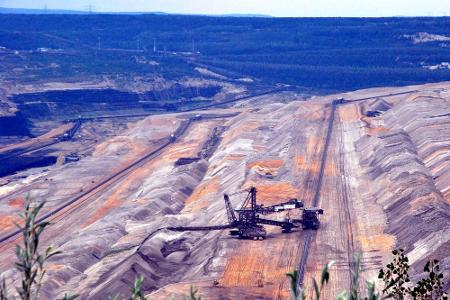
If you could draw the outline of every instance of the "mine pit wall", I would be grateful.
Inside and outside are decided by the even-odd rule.
[[[105,298],[109,295],[117,293],[126,294],[138,274],[143,274],[146,279],[142,290],[149,291],[181,278],[186,270],[194,261],[206,256],[202,248],[196,248],[197,239],[191,237],[175,236],[168,236],[164,233],[157,234],[156,229],[168,226],[171,221],[170,215],[177,214],[183,207],[186,200],[203,177],[207,168],[207,164],[204,161],[175,169],[170,177],[162,184],[143,183],[148,186],[152,185],[153,201],[147,205],[124,205],[121,209],[127,212],[102,219],[101,229],[94,228],[89,228],[77,239],[77,243],[89,245],[90,252],[98,253],[89,260],[80,260],[80,255],[87,255],[86,250],[78,249],[69,242],[63,249],[70,248],[57,260],[63,260],[65,265],[72,256],[78,257],[71,268],[75,268],[79,272],[90,275],[86,278],[75,276],[65,285],[64,289],[80,292],[81,296],[91,299]],[[63,278],[68,275],[66,270],[55,274],[54,278]],[[103,237],[99,240],[92,240],[96,230]],[[169,247],[171,241],[179,242],[176,246]],[[133,218],[128,214],[133,211]],[[86,261],[85,265],[79,264]]]
[[[258,110],[244,112],[224,124],[227,129],[217,150],[209,160],[210,165],[203,181],[194,191],[182,213],[187,216],[195,217],[193,225],[208,224],[224,224],[227,220],[223,199],[223,192],[229,193],[233,207],[239,207],[245,194],[235,193],[257,183],[260,198],[269,201],[275,197],[282,199],[298,196],[298,191],[289,184],[291,168],[291,152],[289,147],[294,127],[292,116],[298,104],[280,105],[273,104]],[[279,293],[288,294],[284,273],[291,270],[298,254],[298,238],[297,234],[283,235],[278,228],[268,228],[270,237],[265,241],[254,241],[238,240],[229,236],[227,231],[208,234],[202,238],[207,255],[203,260],[208,264],[204,266],[198,266],[194,270],[201,269],[193,276],[186,275],[186,281],[167,286],[149,295],[150,299],[167,299],[172,293],[179,296],[193,283],[200,288],[202,295],[209,299],[226,298],[247,299],[251,296],[259,295],[265,299],[276,297]],[[216,288],[211,285],[214,280],[220,281],[220,287]],[[274,173],[270,177],[265,174],[269,168]],[[279,163],[280,157],[287,163]],[[261,289],[259,285],[266,286]],[[283,250],[284,255],[279,254]],[[198,235],[192,233],[187,235]]]
[[[213,131],[222,121],[213,120],[205,122],[194,122],[186,134],[177,141],[178,145],[169,147],[158,159],[152,160],[134,172],[129,177],[92,198],[85,207],[81,207],[51,227],[43,240],[57,246],[61,245],[64,254],[49,264],[49,279],[43,289],[44,299],[55,299],[57,295],[63,296],[64,291],[83,294],[97,286],[97,279],[101,283],[110,282],[117,283],[118,289],[127,292],[135,276],[125,271],[134,270],[133,259],[127,259],[129,255],[141,256],[143,250],[135,254],[136,247],[153,231],[176,221],[174,215],[184,207],[184,202],[194,188],[202,179],[207,168],[207,162],[203,160],[186,167],[174,168],[174,162],[181,156],[197,153]],[[127,165],[152,149],[161,137],[167,137],[179,125],[179,121],[169,116],[153,116],[137,123],[122,135],[110,139],[98,146],[93,156],[73,164],[64,166],[53,175],[49,174],[50,180],[38,183],[37,190],[33,189],[33,197],[50,200],[45,209],[50,209],[60,204],[71,193],[78,193],[80,185],[88,184]],[[173,265],[184,259],[186,250],[180,254],[171,255],[171,250],[164,253],[168,262],[161,265],[161,270],[173,270]],[[146,273],[148,279],[148,289],[153,289],[155,283],[159,285],[161,271],[155,265],[155,270],[151,269]],[[157,252],[166,246],[166,240],[172,241],[170,237],[157,237],[157,248],[155,261],[164,261]],[[12,259],[13,252],[2,251],[2,271],[11,266],[5,258]],[[0,206],[14,214],[20,207],[8,207],[9,201],[1,201]],[[116,268],[118,273],[103,274],[116,265],[121,265]],[[105,287],[105,299],[107,291],[115,290],[115,285]],[[107,279],[118,274],[124,275],[115,281]],[[171,278],[171,273],[167,271],[162,278]],[[94,290],[93,294],[101,294],[103,290]],[[182,244],[182,249],[191,249]],[[169,215],[164,220],[163,215]],[[154,241],[147,241],[152,245]]]
[[[17,104],[21,114],[27,120],[40,121],[73,119],[80,115],[85,116],[113,115],[119,113],[119,114],[164,111],[175,111],[180,107],[192,105],[199,105],[210,102],[223,88],[219,85],[212,85],[199,87],[183,86],[180,84],[176,84],[169,88],[161,90],[155,90],[139,93],[109,89],[52,90],[43,92],[16,94],[10,97],[10,100]]]
[[[224,295],[238,297],[250,292],[263,298],[288,296],[284,272],[291,271],[300,255],[296,250],[303,241],[299,235],[280,235],[263,245],[227,238],[225,233],[218,232],[198,233],[170,233],[156,229],[169,225],[184,225],[221,224],[226,221],[221,193],[237,190],[256,183],[270,195],[277,189],[310,198],[321,148],[322,122],[326,116],[323,105],[290,103],[283,108],[276,105],[270,105],[259,110],[245,112],[223,124],[227,129],[218,148],[209,159],[174,168],[172,163],[187,154],[171,156],[171,165],[156,165],[146,181],[139,184],[145,192],[135,191],[134,198],[151,197],[152,204],[135,213],[136,203],[128,204],[132,213],[124,212],[101,220],[89,226],[83,242],[89,249],[79,250],[78,241],[67,244],[69,254],[62,260],[61,265],[67,264],[74,256],[89,255],[87,264],[79,265],[84,259],[73,259],[69,266],[58,271],[56,278],[67,278],[68,284],[54,289],[61,296],[65,290],[83,292],[93,289],[86,297],[97,298],[112,292],[128,290],[137,272],[144,274],[146,278],[145,292],[156,290],[154,299],[165,299],[168,293],[183,291],[193,282],[210,298],[217,297],[217,289],[211,287],[211,281],[217,277],[223,286],[218,292]],[[404,247],[412,259],[414,272],[420,272],[424,259],[431,256],[441,259],[447,278],[449,267],[447,255],[449,245],[448,180],[441,179],[449,174],[445,151],[448,146],[448,119],[439,116],[448,111],[448,102],[424,100],[413,108],[409,96],[404,96],[388,103],[393,107],[377,106],[386,109],[379,117],[368,118],[363,115],[368,109],[359,104],[350,104],[339,107],[335,130],[330,147],[329,164],[325,170],[323,201],[330,214],[324,216],[324,227],[318,232],[308,269],[308,277],[319,277],[321,266],[330,259],[339,259],[332,275],[335,280],[326,295],[332,298],[348,285],[351,251],[362,251],[362,278],[374,280],[379,268],[391,257],[390,252],[393,247]],[[252,258],[249,254],[265,257],[273,263],[261,262]],[[285,181],[301,188],[291,190],[290,185],[279,185]],[[241,199],[235,196],[230,198],[236,207]],[[100,231],[103,241],[91,240]],[[187,186],[187,189],[171,190],[176,186]],[[209,133],[204,135],[202,141],[206,141]],[[259,288],[260,282],[266,288]]]
[[[44,167],[53,165],[57,162],[57,157],[53,155],[47,155],[44,153],[40,153],[35,156],[27,156],[15,157],[7,159],[7,161],[2,161],[0,167],[0,177],[4,177],[25,170],[32,168]]]
[[[68,240],[62,244],[63,255],[54,260],[55,269],[50,271],[51,278],[56,280],[48,283],[42,290],[49,291],[48,298],[63,295],[65,291],[75,291],[90,299],[104,298],[116,292],[127,293],[137,274],[143,274],[145,278],[144,291],[150,291],[175,281],[180,281],[186,276],[198,276],[195,274],[203,274],[210,264],[205,258],[212,255],[211,248],[216,248],[218,233],[208,233],[206,240],[211,247],[205,247],[205,233],[190,234],[184,233],[172,234],[157,229],[189,221],[176,215],[183,209],[186,200],[203,178],[209,165],[204,159],[186,166],[174,167],[175,160],[187,152],[196,154],[220,122],[210,121],[194,126],[180,141],[178,146],[171,147],[158,159],[146,165],[128,184],[118,190],[122,190],[129,196],[121,195],[129,200],[120,205],[120,211],[106,215],[95,222],[91,222],[78,234],[77,238]],[[117,197],[117,192],[112,191],[104,196],[105,200]],[[95,235],[102,238],[92,239]]]
[[[57,126],[66,120],[78,118],[80,115],[87,118],[100,116],[129,115],[173,112],[200,106],[224,100],[228,97],[245,92],[245,88],[224,82],[192,79],[185,81],[165,84],[161,86],[151,87],[142,83],[140,87],[148,89],[132,91],[109,87],[105,88],[83,88],[82,84],[77,85],[63,89],[63,85],[59,87],[55,83],[55,89],[46,89],[41,86],[32,87],[29,92],[10,91],[8,99],[17,106],[18,112],[11,116],[0,116],[0,145],[20,140],[33,135],[37,136],[43,134],[53,127]],[[14,122],[6,127],[1,125],[9,122]]]
[[[31,135],[27,127],[29,125],[27,119],[22,115],[23,114],[19,112],[11,116],[0,116],[0,137],[7,136],[26,136],[30,137]]]
[[[222,195],[256,184],[263,196],[296,197],[310,201],[318,169],[327,114],[324,104],[311,101],[284,105],[273,104],[246,111],[226,122],[198,122],[192,130],[156,160],[145,165],[131,177],[98,199],[99,203],[72,217],[72,229],[64,234],[62,241],[63,256],[55,258],[50,267],[51,280],[45,283],[46,298],[50,299],[74,291],[89,299],[105,298],[109,294],[128,291],[137,273],[145,275],[145,293],[156,290],[150,297],[154,299],[166,299],[170,292],[187,292],[191,282],[200,287],[201,293],[214,300],[218,294],[237,298],[247,294],[267,299],[288,297],[288,285],[284,274],[296,267],[303,240],[301,233],[282,235],[277,229],[269,231],[273,238],[258,242],[238,240],[228,237],[226,232],[194,232],[176,233],[158,229],[165,226],[224,224],[226,219]],[[414,271],[419,271],[425,258],[432,256],[442,259],[444,269],[448,272],[449,219],[448,212],[448,181],[448,155],[442,155],[448,148],[448,118],[442,117],[448,109],[448,102],[426,100],[413,107],[408,95],[388,101],[391,106],[377,118],[364,117],[365,104],[347,104],[338,108],[324,179],[321,204],[327,213],[323,216],[323,226],[317,233],[308,265],[307,278],[319,278],[322,266],[331,259],[339,261],[333,270],[330,289],[325,292],[325,299],[332,298],[348,285],[351,251],[362,251],[363,279],[374,279],[379,268],[391,257],[390,252],[393,247],[404,247],[413,260]],[[226,126],[219,145],[210,158],[177,167],[173,166],[177,159],[196,155],[217,126]],[[92,210],[102,211],[103,216],[76,224],[82,213],[92,214]],[[142,123],[135,131],[147,132],[156,125]],[[243,198],[235,194],[231,199],[233,206],[237,206]],[[220,289],[211,286],[214,279],[221,281]],[[97,160],[105,155],[99,147]],[[117,155],[113,145],[109,155]],[[107,210],[103,212],[103,205],[111,205]]]
[[[395,247],[404,248],[412,263],[412,273],[420,274],[427,258],[434,258],[439,259],[446,278],[450,275],[450,213],[449,205],[450,199],[449,191],[450,185],[450,164],[448,157],[450,142],[449,118],[438,116],[449,110],[449,98],[414,96],[404,98],[393,105],[393,108],[388,110],[379,117],[373,119],[374,129],[382,129],[377,133],[362,136],[355,144],[357,152],[360,156],[360,164],[367,172],[368,180],[371,184],[369,197],[373,197],[376,203],[382,207],[386,215],[387,221],[385,233],[395,238]],[[450,290],[450,286],[447,280],[446,290]],[[374,217],[370,212],[370,218]]]

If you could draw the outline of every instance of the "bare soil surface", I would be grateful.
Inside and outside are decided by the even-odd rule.
[[[314,233],[307,263],[304,283],[311,293],[311,277],[319,277],[322,267],[331,260],[337,261],[331,272],[331,282],[324,292],[324,299],[330,299],[349,286],[353,254],[362,253],[362,279],[374,280],[380,267],[390,259],[390,252],[395,247],[403,247],[411,259],[414,273],[418,275],[425,259],[429,257],[440,259],[446,278],[450,276],[450,98],[450,82],[411,87],[367,89],[339,95],[314,97],[305,101],[292,95],[273,95],[235,105],[239,108],[199,112],[214,114],[214,118],[202,118],[191,123],[185,133],[154,156],[132,168],[113,182],[102,185],[52,217],[54,224],[45,235],[46,243],[60,247],[63,253],[51,261],[42,292],[42,299],[53,299],[67,292],[80,294],[82,299],[103,299],[114,293],[126,294],[138,273],[145,276],[144,289],[149,299],[167,299],[171,294],[179,298],[194,284],[206,299],[289,299],[289,286],[285,274],[298,266],[302,254],[305,232],[300,229],[284,235],[278,227],[267,227],[268,235],[264,241],[239,240],[228,235],[228,231],[194,232],[174,232],[163,228],[170,226],[220,225],[228,222],[222,193],[228,193],[233,206],[238,207],[245,198],[245,190],[254,185],[258,190],[258,202],[267,205],[297,198],[311,205],[320,180],[323,151],[327,151],[320,191],[319,205],[325,210],[320,229]],[[189,116],[185,113],[149,117],[131,124],[104,140],[94,144],[78,162],[53,167],[46,171],[12,181],[0,187],[0,236],[10,232],[27,191],[38,201],[48,200],[45,211],[49,212],[93,185],[125,168],[146,154],[160,147]],[[0,245],[0,271],[9,278],[16,279],[12,266],[14,244],[20,238],[12,238]],[[331,117],[331,101],[340,97],[351,101],[336,108],[329,145],[325,150],[328,121]],[[218,132],[219,142],[207,156],[183,165],[174,164],[181,158],[197,158]],[[95,136],[95,129],[84,129],[83,137]],[[283,220],[287,213],[280,213],[269,218]]]

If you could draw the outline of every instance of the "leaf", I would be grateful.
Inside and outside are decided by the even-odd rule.
[[[3,279],[0,285],[0,300],[7,300],[8,298],[6,286],[6,281],[7,280]]]
[[[51,246],[47,247],[47,248],[45,252],[45,256],[47,257],[53,250],[52,246]]]
[[[139,275],[138,275],[135,280],[133,289],[132,290],[132,294],[131,299],[135,300],[138,299],[143,299],[145,300],[145,298],[142,292],[141,287],[142,289],[142,284],[144,280],[143,276]]]
[[[196,295],[198,291],[196,287],[195,289],[195,286],[191,285],[190,290],[190,294],[188,299],[191,300],[201,300],[201,296],[198,296]]]
[[[63,298],[60,300],[74,300],[80,296],[78,294],[74,295],[71,295],[65,294]],[[118,298],[113,299],[115,300]],[[110,299],[109,297],[108,300]]]
[[[45,204],[45,201],[43,201],[40,203],[35,207],[34,208],[31,213],[31,214],[33,218],[37,216],[39,212]]]
[[[321,276],[321,287],[322,289],[323,285],[328,283],[330,276],[329,269],[334,265],[335,261],[331,261],[323,268]]]
[[[343,292],[339,293],[336,299],[337,300],[347,300],[347,292],[345,291],[341,291]]]
[[[44,222],[40,224],[39,224],[36,229],[36,236],[40,236],[43,231],[44,231],[46,227],[49,223],[48,222]]]
[[[298,280],[298,272],[299,271],[295,270],[290,273],[286,273],[286,276],[289,278],[290,284],[291,298],[295,300],[297,299],[298,295],[298,288],[297,284]]]
[[[430,270],[429,266],[430,268],[430,261],[427,261],[427,262],[424,268],[424,272],[429,272]]]
[[[313,277],[313,284],[315,292],[315,298],[316,300],[320,300],[320,291],[317,283],[315,279]]]
[[[375,291],[375,283],[373,282],[368,281],[367,284],[368,295],[367,300],[378,300],[379,296],[378,295]]]
[[[56,255],[62,254],[62,251],[56,251],[52,252],[46,257],[47,259],[52,257]]]

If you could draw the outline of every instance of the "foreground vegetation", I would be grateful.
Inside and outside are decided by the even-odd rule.
[[[380,269],[378,277],[382,282],[381,291],[377,292],[375,282],[366,282],[366,293],[361,293],[359,289],[360,285],[360,255],[355,255],[352,273],[351,289],[348,291],[343,291],[337,296],[336,300],[377,300],[388,299],[401,300],[405,299],[426,300],[448,300],[448,295],[443,291],[444,281],[444,275],[439,271],[439,260],[429,260],[426,264],[424,268],[425,277],[414,284],[411,283],[408,271],[410,267],[408,258],[404,253],[404,249],[392,250],[393,258],[384,268]],[[335,262],[331,262],[323,268],[320,281],[319,283],[313,278],[314,297],[309,298],[317,300],[321,299],[323,287],[330,281],[330,275],[329,270]],[[297,286],[297,271],[287,274],[291,284],[291,300],[307,300],[306,289]]]
[[[392,251],[393,257],[392,261],[379,271],[379,278],[382,282],[382,288],[378,293],[374,282],[367,282],[365,297],[360,291],[360,255],[355,255],[352,273],[351,290],[344,291],[337,296],[336,300],[377,300],[388,299],[401,300],[406,299],[429,300],[448,300],[448,296],[444,291],[444,275],[441,273],[438,260],[428,260],[423,271],[427,275],[416,283],[411,283],[408,271],[410,267],[408,257],[404,254],[404,250],[400,249]],[[21,277],[20,286],[15,288],[21,300],[33,300],[38,299],[39,294],[46,271],[44,264],[52,257],[61,253],[51,247],[46,248],[44,253],[39,252],[39,246],[42,234],[50,224],[49,221],[37,222],[37,217],[45,202],[34,206],[32,201],[27,197],[24,212],[20,215],[24,225],[15,224],[23,231],[23,245],[16,245],[16,259],[15,266]],[[323,289],[330,280],[330,270],[335,262],[330,262],[323,268],[320,281],[313,279],[313,285],[314,295],[308,299],[321,300]],[[118,294],[109,296],[109,300],[127,299],[136,300],[144,300],[145,296],[142,287],[145,278],[139,275],[136,279],[128,297],[124,297]],[[306,289],[298,286],[298,274],[296,270],[291,273],[286,274],[289,280],[292,300],[307,300]],[[0,284],[0,300],[10,300],[5,277]],[[202,300],[195,287],[191,286],[190,294],[185,296],[185,299],[194,300]],[[66,295],[61,300],[72,300],[77,299],[78,295]]]

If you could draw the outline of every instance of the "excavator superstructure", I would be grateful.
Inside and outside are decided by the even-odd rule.
[[[263,225],[268,225],[280,227],[283,233],[287,233],[292,231],[292,229],[301,227],[305,230],[312,229],[318,229],[320,225],[319,215],[323,214],[323,209],[319,208],[304,208],[303,202],[296,199],[291,199],[285,202],[269,206],[257,205],[256,195],[257,191],[253,186],[248,192],[246,199],[238,209],[233,209],[228,194],[224,195],[225,206],[228,220],[228,224],[211,226],[189,226],[169,227],[166,229],[177,231],[203,231],[231,229],[230,235],[238,237],[242,239],[265,239],[267,233]],[[303,210],[301,219],[291,219],[287,218],[282,221],[260,217],[260,215],[266,215],[298,209]]]

